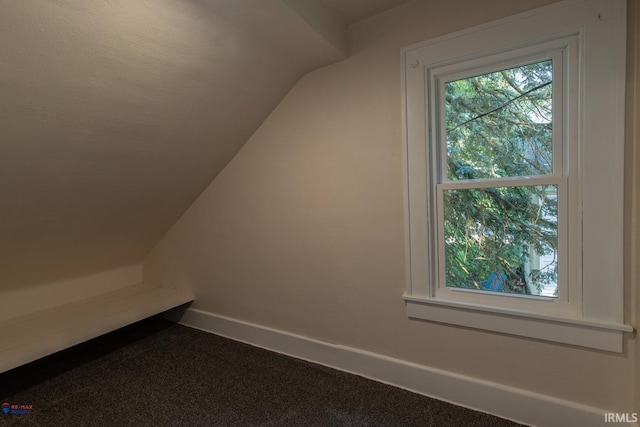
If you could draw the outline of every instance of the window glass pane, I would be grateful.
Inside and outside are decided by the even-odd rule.
[[[542,186],[527,186],[444,190],[445,286],[467,289],[557,297],[557,265],[558,240],[557,185]]]
[[[552,172],[552,60],[540,62],[444,83],[445,107],[445,140],[447,157],[446,176],[448,180],[507,177],[548,174]]]

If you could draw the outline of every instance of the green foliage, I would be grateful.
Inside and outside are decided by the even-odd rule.
[[[552,64],[550,60],[445,83],[445,115],[447,162],[446,178],[450,181],[543,175],[552,173]],[[553,186],[504,186],[444,191],[446,276],[447,286],[486,289],[490,277],[499,278],[499,291],[519,293],[538,293],[542,284],[557,281],[557,262],[536,266],[534,261],[541,255],[554,254],[557,249],[557,188]]]

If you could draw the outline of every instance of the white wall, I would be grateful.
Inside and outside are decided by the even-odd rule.
[[[615,411],[629,412],[635,403],[637,382],[633,377],[639,350],[636,338],[628,337],[621,355],[407,319],[402,296],[405,287],[404,218],[400,92],[400,47],[552,2],[548,0],[511,1],[507,0],[454,0],[442,2],[414,1],[350,27],[350,58],[308,74],[289,93],[225,169],[147,257],[142,268],[146,279],[170,284],[192,286],[196,294],[194,308],[439,369]],[[627,207],[628,227],[636,224],[637,203]],[[628,285],[628,295],[637,284],[637,274]],[[629,194],[637,194],[636,176]],[[639,258],[635,248],[628,261]]]
[[[627,98],[626,125],[627,145],[625,153],[625,198],[627,205],[625,220],[625,252],[628,256],[625,260],[625,275],[626,281],[629,285],[624,297],[628,303],[625,308],[630,312],[630,320],[637,328],[640,315],[640,200],[639,194],[640,176],[640,12],[640,0],[630,0],[628,4],[628,35],[627,48],[628,52],[627,71]],[[635,338],[635,412],[640,413],[640,339]]]

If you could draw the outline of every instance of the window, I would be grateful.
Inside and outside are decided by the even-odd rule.
[[[558,276],[566,258],[566,227],[558,228],[559,216],[565,216],[567,192],[562,180],[567,174],[562,161],[565,146],[562,131],[562,60],[565,46],[540,57],[520,58],[494,66],[495,70],[477,70],[473,63],[471,69],[454,73],[432,68],[436,115],[433,120],[438,125],[431,148],[437,163],[433,166],[436,210],[434,217],[440,262],[437,295],[459,290],[508,293],[520,296],[557,298],[566,291],[558,287]]]
[[[459,325],[613,351],[622,351],[622,333],[633,329],[624,323],[622,308],[622,193],[625,33],[625,4],[623,0],[567,1],[403,49],[403,68],[408,216],[409,281],[405,297],[409,317]]]

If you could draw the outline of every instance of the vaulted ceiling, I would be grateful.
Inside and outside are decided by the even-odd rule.
[[[152,2],[63,0],[26,0],[4,3],[0,21],[0,275],[0,290],[49,280],[86,274],[139,262],[234,155],[301,76],[318,67],[343,59],[347,55],[346,26],[407,0],[157,0]]]

